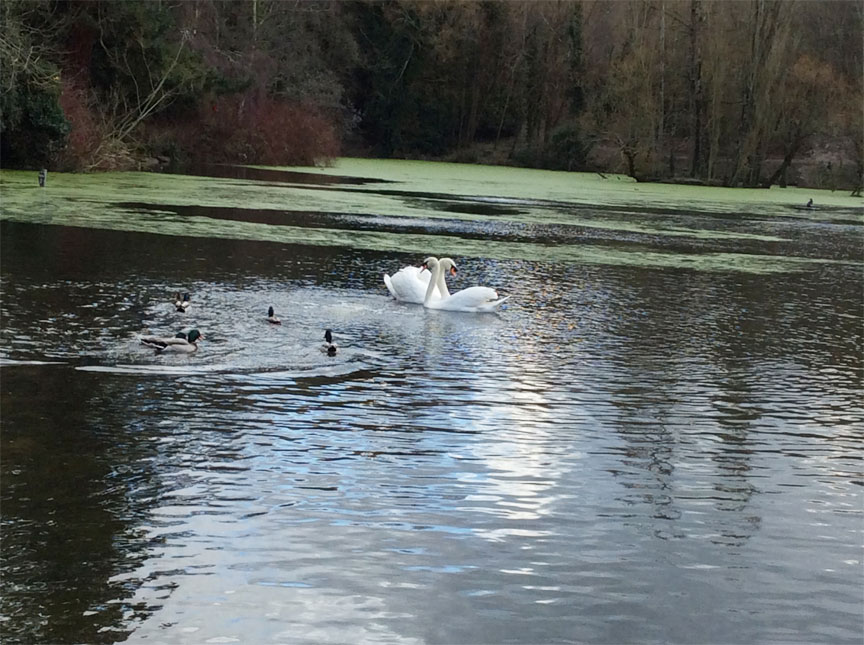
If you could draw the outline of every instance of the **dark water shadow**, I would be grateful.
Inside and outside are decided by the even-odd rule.
[[[365,191],[375,195],[398,197],[420,201],[427,207],[446,212],[495,216],[522,214],[525,208],[541,208],[566,209],[586,215],[605,213],[629,217],[635,214],[642,216],[678,216],[689,213],[688,206],[666,207],[655,205],[633,205],[623,208],[619,205],[581,204],[557,200],[520,198],[483,195],[465,195],[381,188]],[[236,179],[289,184],[303,184],[312,189],[353,191],[357,186],[394,185],[400,182],[376,178],[345,176],[227,164],[199,164],[166,173],[206,177]],[[825,224],[863,226],[864,222],[860,217],[862,209],[839,206],[823,205],[809,208],[799,204],[777,205],[777,210],[769,215],[740,212],[715,212],[700,210],[701,216],[716,220],[766,222],[782,221],[801,222],[802,217],[790,213],[795,211],[811,213],[808,220]]]
[[[419,206],[446,212],[477,215],[489,216],[526,215],[526,210],[521,210],[512,206],[501,205],[480,200],[456,200],[444,199],[442,194],[442,199],[434,198],[430,197],[423,200],[417,200]]]
[[[165,205],[152,203],[124,202],[118,205],[126,209],[162,214],[169,210],[173,215],[184,217],[205,217],[216,220],[317,229],[378,232],[382,233],[457,236],[464,239],[539,244],[551,247],[575,244],[609,246],[635,251],[695,254],[723,252],[747,252],[768,255],[784,255],[788,249],[761,240],[706,238],[664,235],[662,231],[654,232],[642,232],[595,227],[576,224],[532,224],[502,220],[471,220],[406,216],[384,216],[343,213],[284,210],[252,209],[229,207]],[[467,212],[465,208],[452,206],[440,209],[452,212]],[[813,253],[813,257],[821,257],[821,249]]]
[[[237,179],[295,184],[307,184],[319,186],[351,185],[355,186],[391,182],[382,179],[328,175],[294,171],[226,164],[201,164],[189,167],[177,172],[171,172],[167,174],[175,174],[219,178]]]

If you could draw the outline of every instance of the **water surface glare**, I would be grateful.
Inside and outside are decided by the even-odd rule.
[[[863,411],[861,225],[817,217],[774,219],[744,206],[733,216],[671,206],[666,213],[617,205],[613,216],[542,193],[543,206],[509,203],[494,212],[481,207],[488,193],[464,209],[378,175],[320,181],[313,170],[287,179],[281,190],[316,191],[335,204],[350,190],[398,193],[406,212],[380,212],[360,202],[343,210],[177,203],[128,190],[109,206],[162,212],[177,228],[142,231],[67,218],[60,208],[48,222],[44,203],[28,214],[30,196],[13,195],[0,223],[0,344],[2,551],[0,634],[4,643],[791,643],[860,643],[864,628],[862,566]],[[396,303],[388,297],[380,276],[423,258],[412,251],[420,233],[460,263],[451,290],[485,283],[512,297],[498,315],[458,314]],[[207,336],[195,354],[165,356],[139,344],[141,334],[168,334],[197,327]],[[270,234],[177,233],[198,218],[242,226],[301,229],[289,242]],[[669,263],[601,262],[583,250],[593,246],[669,257]],[[767,256],[770,272],[739,256],[729,267],[681,259],[710,255]],[[349,236],[366,231],[384,236],[381,248],[354,244]],[[332,328],[340,351],[333,358],[321,352],[324,329]],[[243,175],[244,182],[279,183],[281,170]],[[175,291],[191,293],[190,311],[178,314],[170,301]],[[482,253],[486,243],[508,245],[513,257]],[[283,323],[277,327],[264,320],[271,304]],[[525,221],[533,211],[547,218],[535,226]]]

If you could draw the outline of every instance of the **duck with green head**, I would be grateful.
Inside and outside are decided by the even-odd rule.
[[[203,335],[196,329],[192,329],[187,334],[183,332],[179,332],[173,337],[167,337],[147,336],[141,337],[142,344],[156,349],[158,353],[169,352],[190,353],[198,350],[197,342],[204,339]]]

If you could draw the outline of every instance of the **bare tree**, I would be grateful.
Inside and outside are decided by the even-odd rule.
[[[103,116],[103,130],[105,134],[100,142],[92,152],[87,168],[91,169],[103,164],[103,156],[107,151],[116,149],[127,143],[130,136],[142,123],[156,111],[165,107],[185,88],[183,82],[175,83],[169,86],[166,81],[174,74],[188,38],[188,32],[183,31],[173,56],[163,69],[155,70],[149,65],[144,38],[139,34],[135,41],[140,52],[146,73],[141,75],[130,62],[128,49],[107,48],[102,42],[107,54],[117,68],[127,74],[135,89],[134,95],[131,99],[115,87],[111,92],[106,106],[101,112]]]
[[[49,89],[57,87],[58,69],[54,61],[58,58],[58,34],[65,26],[62,20],[47,15],[39,19],[34,19],[37,15],[51,13],[47,4],[31,2],[24,0],[4,0],[0,5],[0,79],[0,91],[7,93],[13,92],[22,80],[32,87]],[[38,29],[32,25],[37,22],[41,24]]]
[[[776,115],[774,131],[770,134],[779,141],[783,151],[783,160],[779,166],[763,184],[766,188],[779,181],[782,186],[786,185],[785,175],[794,158],[808,139],[819,131],[830,119],[832,114],[837,108],[837,101],[841,98],[844,84],[836,75],[829,65],[814,60],[805,54],[795,62],[779,90],[776,102]]]
[[[744,62],[739,132],[730,183],[734,185],[741,183],[750,186],[758,186],[765,149],[765,136],[770,118],[770,102],[779,78],[785,70],[783,56],[787,53],[788,23],[789,8],[780,0],[750,0],[751,9],[749,37],[749,56]]]
[[[690,61],[688,77],[692,150],[690,169],[690,177],[695,177],[703,171],[704,163],[703,157],[708,140],[706,136],[704,127],[705,97],[702,66],[703,62],[702,45],[704,18],[702,6],[702,0],[690,0],[690,21],[688,26]]]

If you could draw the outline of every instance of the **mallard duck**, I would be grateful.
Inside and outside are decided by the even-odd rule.
[[[176,311],[185,313],[188,309],[190,305],[190,293],[184,293],[181,299],[180,292],[176,292],[174,300],[174,304]]]
[[[277,324],[277,325],[281,324],[281,320],[275,316],[274,308],[271,305],[268,310],[267,321],[272,324]]]
[[[157,349],[158,353],[167,352],[176,352],[189,353],[197,351],[198,347],[197,342],[204,339],[203,335],[196,329],[191,329],[187,335],[186,342],[179,342],[182,339],[175,337],[174,340],[178,342],[172,342],[161,348]]]
[[[163,348],[167,345],[188,342],[188,338],[187,334],[181,331],[172,337],[148,336],[144,336],[140,337],[141,343],[158,349]]]
[[[332,330],[326,329],[324,337],[326,342],[321,346],[321,351],[328,354],[328,356],[335,356],[337,352],[337,346],[333,342]]]
[[[160,353],[165,351],[190,353],[197,350],[197,341],[205,339],[197,329],[192,329],[186,334],[182,332],[178,332],[174,337],[168,337],[146,336],[141,338],[141,342],[146,345],[154,348]]]

